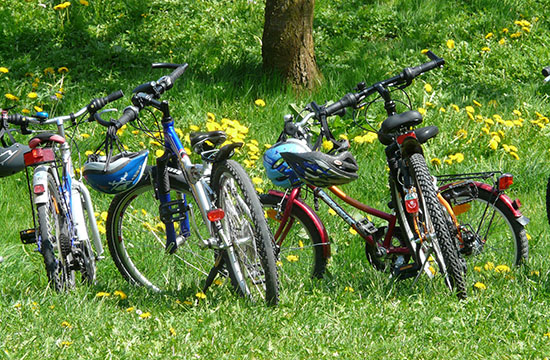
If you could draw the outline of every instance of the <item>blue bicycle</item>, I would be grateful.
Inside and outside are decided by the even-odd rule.
[[[141,85],[133,90],[132,106],[127,107],[119,119],[105,121],[98,112],[94,119],[108,128],[105,142],[107,158],[93,159],[89,167],[108,169],[112,150],[118,142],[117,130],[128,123],[146,134],[154,135],[138,115],[142,110],[151,107],[162,112],[160,133],[164,140],[164,153],[156,159],[156,166],[146,166],[137,184],[114,197],[110,206],[106,223],[107,241],[112,258],[123,277],[133,284],[142,285],[156,291],[177,291],[189,287],[202,286],[203,292],[213,283],[217,275],[228,276],[237,292],[254,300],[262,300],[274,305],[278,300],[278,282],[271,234],[266,222],[261,204],[249,177],[242,167],[230,158],[241,143],[234,143],[222,146],[228,136],[222,131],[190,133],[190,140],[193,151],[200,156],[201,163],[193,163],[175,130],[168,101],[160,101],[160,96],[172,87],[176,79],[183,74],[188,65],[153,64],[153,68],[166,68],[175,69],[171,74]],[[119,184],[133,176],[121,172],[95,180],[103,185],[107,182]],[[206,275],[206,283],[199,284],[197,274]]]

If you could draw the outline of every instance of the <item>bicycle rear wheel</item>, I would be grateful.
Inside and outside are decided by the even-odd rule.
[[[298,278],[307,274],[314,278],[322,278],[327,266],[328,256],[325,256],[321,236],[313,221],[308,214],[297,206],[292,206],[289,219],[286,226],[290,227],[287,233],[279,239],[274,240],[281,243],[275,245],[278,256],[279,264],[278,270],[280,281],[286,281]],[[259,196],[265,212],[266,219],[273,233],[277,231],[287,204],[286,200],[282,197],[271,194],[264,194]]]
[[[502,199],[490,191],[471,183],[465,183],[463,191],[444,190],[440,193],[450,204],[460,225],[462,238],[461,251],[473,266],[481,266],[490,262],[496,265],[518,266],[524,264],[528,258],[528,242],[524,226],[519,223],[512,212]]]
[[[419,203],[421,207],[420,212],[425,220],[421,226],[431,232],[432,226],[437,238],[431,245],[435,252],[433,254],[441,269],[443,265],[446,270],[445,276],[449,281],[452,288],[460,299],[467,297],[464,265],[460,257],[456,243],[449,230],[443,210],[442,206],[437,198],[436,192],[433,181],[428,169],[423,155],[417,153],[410,156],[409,161],[416,187],[419,192]],[[442,259],[438,258],[440,252]],[[425,210],[421,208],[425,206]]]
[[[272,237],[263,214],[261,203],[249,177],[242,167],[236,161],[228,160],[224,162],[216,164],[213,171],[211,186],[217,196],[216,205],[224,210],[225,216],[221,221],[225,234],[229,236],[236,259],[232,262],[230,256],[226,256],[226,263],[232,283],[237,292],[250,298],[254,301],[262,300],[275,305],[278,301],[278,283],[275,259],[272,243]],[[244,276],[244,282],[239,281],[239,272]]]
[[[39,245],[40,251],[43,257],[49,282],[52,287],[57,291],[62,291],[74,287],[75,283],[75,272],[71,268],[72,257],[70,240],[68,236],[68,230],[66,220],[62,210],[60,201],[61,197],[52,174],[47,171],[47,180],[48,202],[37,205],[37,214],[39,226],[39,234],[40,238]]]
[[[196,232],[187,237],[184,242],[180,244],[176,253],[170,254],[166,251],[165,226],[161,221],[159,215],[159,208],[160,202],[156,199],[155,192],[150,173],[156,169],[148,167],[138,185],[128,191],[114,197],[109,208],[106,224],[106,235],[110,254],[118,270],[126,280],[135,285],[144,286],[154,291],[171,291],[175,292],[187,289],[194,291],[202,289],[202,279],[207,275],[214,265],[215,257],[213,251],[203,250],[202,241],[197,234],[206,239],[210,236],[207,227],[200,221],[197,225]],[[172,200],[182,198],[185,193],[189,208],[188,215],[192,215],[198,208],[189,193],[189,189],[180,172],[180,176],[170,176],[171,196]],[[179,222],[175,222],[176,231],[181,235],[183,227]],[[198,218],[203,219],[199,213]]]

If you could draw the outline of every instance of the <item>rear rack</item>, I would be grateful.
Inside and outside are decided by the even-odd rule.
[[[436,175],[437,181],[445,183],[452,181],[463,180],[470,180],[479,179],[484,180],[490,178],[494,179],[495,175],[501,175],[504,173],[501,171],[493,171],[489,172],[466,173],[458,174],[450,174]]]

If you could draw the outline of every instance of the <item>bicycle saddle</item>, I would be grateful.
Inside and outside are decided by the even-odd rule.
[[[32,150],[38,146],[43,143],[54,142],[61,144],[65,143],[65,139],[61,136],[57,134],[51,133],[41,133],[29,140],[29,146]]]
[[[197,146],[201,151],[206,150],[211,150],[224,143],[227,138],[225,132],[217,130],[219,131],[203,132],[193,132],[189,134],[191,146],[195,149]],[[211,144],[206,143],[208,140]]]
[[[384,134],[388,134],[399,128],[404,127],[409,127],[419,125],[422,121],[422,115],[417,111],[412,110],[399,114],[393,115],[384,120],[379,131]]]

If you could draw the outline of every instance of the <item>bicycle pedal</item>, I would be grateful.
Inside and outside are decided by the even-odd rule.
[[[34,229],[28,229],[20,231],[20,239],[23,244],[33,244],[37,242],[36,239],[36,230]]]
[[[184,200],[175,200],[159,205],[159,215],[162,222],[165,223],[181,221],[187,219],[187,212],[190,208],[185,204]]]
[[[368,218],[364,218],[359,221],[358,221],[357,225],[368,234],[375,234],[378,230],[378,229]]]
[[[418,275],[419,267],[414,264],[405,264],[398,267],[394,267],[392,270],[392,275],[398,280],[402,280],[414,277]]]

